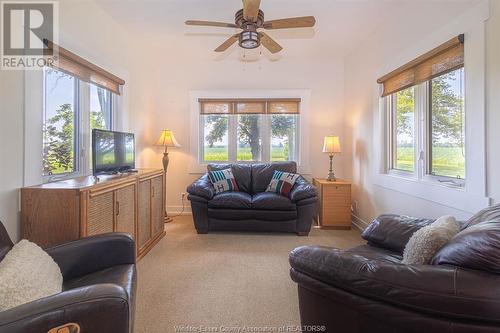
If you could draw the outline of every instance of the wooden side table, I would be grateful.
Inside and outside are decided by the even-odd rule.
[[[320,205],[319,212],[316,218],[319,225],[322,229],[350,229],[352,224],[351,217],[351,182],[345,180],[337,179],[337,181],[327,181],[326,179],[318,178],[313,178],[313,184],[318,188]]]

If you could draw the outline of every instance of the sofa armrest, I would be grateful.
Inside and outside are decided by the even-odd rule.
[[[126,292],[123,288],[113,284],[99,284],[94,286],[83,287],[66,291],[9,309],[0,313],[0,331],[5,333],[12,332],[20,333],[25,332],[47,332],[52,329],[70,323],[76,323],[82,327],[82,332],[130,332],[132,321],[131,305]]]
[[[210,181],[208,177],[208,174],[205,174],[190,185],[187,188],[187,192],[191,195],[204,198],[207,200],[211,200],[215,194],[215,190],[212,183]]]
[[[364,230],[361,236],[364,239],[371,245],[387,249],[402,254],[407,243],[411,237],[417,230],[434,222],[434,220],[391,214],[385,214],[378,217]]]
[[[464,319],[493,321],[500,322],[500,305],[497,300],[500,296],[500,276],[449,266],[417,265],[405,265],[383,260],[368,259],[359,254],[332,248],[313,246],[305,246],[293,250],[290,255],[291,273],[292,279],[298,283],[307,287],[322,284],[330,286],[370,299],[412,309],[412,310],[441,316]]]
[[[300,176],[297,180],[292,189],[290,193],[290,199],[295,203],[302,200],[317,197],[317,191],[316,187],[306,180],[304,177]]]
[[[127,264],[135,264],[136,259],[135,254],[135,244],[133,239],[128,234],[118,233],[108,233],[80,239],[50,248],[46,249],[47,252],[60,267],[64,280],[68,280],[107,268],[118,265]]]

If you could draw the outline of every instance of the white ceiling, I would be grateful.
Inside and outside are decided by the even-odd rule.
[[[479,1],[477,0],[262,0],[261,8],[264,12],[267,20],[298,16],[314,15],[318,21],[313,29],[293,29],[268,32],[286,49],[300,52],[307,49],[308,51],[342,57],[346,55],[392,17],[400,15],[425,15],[425,11],[440,11],[444,20],[458,15]],[[191,47],[199,53],[201,45],[210,52],[235,31],[234,29],[206,27],[188,27],[183,24],[185,20],[192,19],[234,22],[234,13],[241,8],[241,0],[96,0],[96,3],[120,24],[141,39],[157,43],[166,44],[170,41],[176,43],[176,47],[187,49]]]

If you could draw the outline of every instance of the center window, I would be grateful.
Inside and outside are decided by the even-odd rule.
[[[274,100],[200,100],[200,108],[201,112],[200,119],[200,162],[204,163],[217,162],[252,162],[261,161],[266,162],[289,161],[297,160],[298,152],[298,123],[300,104],[300,99],[290,99]]]

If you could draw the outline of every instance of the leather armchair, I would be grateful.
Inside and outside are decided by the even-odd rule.
[[[134,242],[129,235],[117,233],[111,233],[81,239],[51,248],[46,249],[60,267],[63,277],[63,292],[24,304],[0,313],[0,332],[57,332],[56,328],[70,327],[74,325],[80,326],[80,332],[132,332],[133,328],[134,309],[136,285],[135,248]],[[0,261],[13,245],[3,226],[0,222]]]
[[[498,302],[500,295],[500,275],[488,272],[493,260],[497,261],[498,255],[491,252],[490,263],[480,269],[447,264],[411,265],[402,265],[402,250],[412,233],[433,221],[394,215],[383,215],[374,221],[363,233],[363,237],[368,240],[368,244],[345,250],[326,247],[312,246],[300,247],[292,251],[289,258],[291,266],[291,278],[298,283],[299,304],[302,325],[315,325],[324,326],[327,332],[460,332],[500,332],[500,306]],[[487,224],[476,228],[476,234],[486,228],[489,238],[483,235],[482,239],[494,239],[491,249],[498,247],[498,228]],[[470,248],[469,257],[475,250]],[[391,237],[382,237],[385,232]],[[448,250],[446,256],[451,256]]]
[[[308,235],[312,224],[313,218],[317,211],[317,189],[302,176],[297,180],[288,198],[275,193],[265,192],[275,170],[296,173],[297,169],[295,162],[283,162],[268,164],[261,163],[255,164],[209,164],[208,171],[231,168],[239,189],[237,192],[226,192],[219,194],[215,194],[215,190],[206,173],[187,188],[191,204],[195,226],[198,233],[207,233],[212,230],[265,231],[294,232],[301,236]]]

